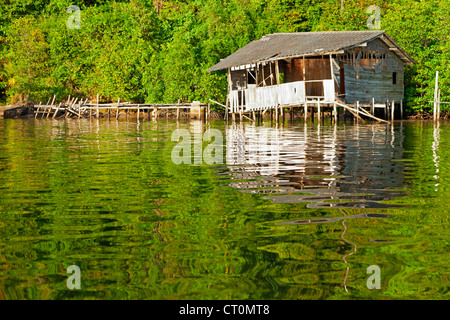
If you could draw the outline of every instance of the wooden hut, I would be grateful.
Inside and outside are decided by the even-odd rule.
[[[239,113],[285,106],[307,105],[309,103],[332,104],[336,102],[351,104],[384,105],[387,100],[402,101],[404,93],[404,66],[412,64],[413,60],[398,44],[383,31],[335,31],[331,32],[310,32],[269,34],[244,46],[209,69],[209,72],[228,69],[228,90],[229,112]]]

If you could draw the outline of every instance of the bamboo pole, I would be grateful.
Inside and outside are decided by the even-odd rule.
[[[35,114],[35,119],[36,119],[40,109],[41,102],[39,102],[39,104]]]
[[[81,99],[79,104],[78,111],[78,118],[81,118],[81,107],[83,103],[83,99]]]
[[[96,109],[97,114],[96,116],[98,120],[99,117],[99,94],[97,94]]]
[[[437,108],[437,120],[441,119],[440,118],[440,97],[441,91],[439,88],[438,93]]]
[[[438,87],[439,71],[436,71],[435,82],[434,98],[433,115],[433,120],[436,121],[437,119],[437,109],[438,91]]]
[[[70,109],[74,109],[73,108],[78,100],[78,98],[75,98],[72,103]],[[75,112],[72,110],[68,110],[71,111],[72,111],[73,114]]]
[[[361,113],[380,122],[384,122],[388,123],[390,122],[376,117],[372,115],[363,109],[361,109]],[[356,109],[350,107],[342,103],[338,103],[336,104],[344,108],[344,110],[347,110],[352,113],[356,114]],[[364,120],[358,116],[363,122]]]
[[[55,112],[54,113],[52,118],[55,119],[56,116],[60,108],[61,104],[61,102],[60,102]]]
[[[119,110],[120,98],[118,98],[117,106],[116,111],[116,121],[118,119],[119,115]]]

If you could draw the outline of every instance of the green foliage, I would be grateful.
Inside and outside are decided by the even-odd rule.
[[[450,71],[449,67],[450,49],[450,2],[446,0],[393,0],[393,1],[377,3],[381,12],[381,29],[385,30],[415,61],[414,65],[405,69],[405,103],[411,109],[417,111],[429,110],[433,105],[428,102],[433,100],[435,75],[436,71],[440,72],[439,86],[441,90],[441,101],[450,101]],[[366,13],[367,8],[373,3],[369,1],[345,0],[344,9],[341,13],[338,1],[324,1],[322,6],[323,12],[317,29],[324,30],[367,30],[367,20],[372,13]],[[449,105],[442,105],[441,109],[449,108]]]
[[[77,3],[81,10],[81,29],[69,29],[65,23],[72,13],[67,13],[67,9],[72,3],[68,0],[15,1],[0,1],[0,96],[3,88],[11,101],[21,96],[31,99],[43,99],[55,93],[60,99],[68,95],[95,96],[98,92],[104,100],[132,100],[142,102],[206,101],[210,98],[224,103],[226,95],[226,74],[222,72],[208,73],[208,68],[246,44],[268,33],[332,30],[367,30],[367,20],[371,14],[366,12],[372,2],[368,0],[345,0],[343,11],[339,0],[269,0],[206,0],[184,1],[174,0],[92,1],[84,0]],[[416,61],[415,65],[406,69],[405,98],[407,106],[418,111],[429,110],[433,96],[435,71],[440,70],[441,101],[450,101],[450,72],[448,66],[450,51],[449,0],[419,1],[415,0],[395,1],[377,3],[381,10],[381,28],[387,31]]]

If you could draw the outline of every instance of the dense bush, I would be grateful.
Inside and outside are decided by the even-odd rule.
[[[372,3],[365,0],[345,0],[342,12],[340,0],[289,1],[285,0],[203,0],[185,1],[143,0],[121,1],[79,1],[81,23],[80,28],[69,29],[66,22],[74,13],[68,13],[67,8],[74,3],[67,0],[0,0],[0,95],[9,102],[25,99],[45,101],[55,93],[59,99],[72,95],[95,97],[99,93],[104,101],[117,99],[144,102],[208,101],[209,97],[224,103],[227,85],[225,72],[208,73],[207,69],[245,44],[268,33],[327,30],[367,30],[368,8]],[[450,6],[448,0],[396,0],[381,2],[381,28],[387,31],[418,63],[406,69],[406,103],[412,110],[430,109],[433,96],[435,71],[439,69],[442,100],[450,101],[449,40],[449,18]]]

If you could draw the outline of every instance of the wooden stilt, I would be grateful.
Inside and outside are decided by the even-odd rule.
[[[438,93],[437,108],[437,120],[441,119],[440,118],[440,95],[441,91],[439,88]]]
[[[96,116],[98,120],[99,116],[99,94],[97,94],[97,98],[96,109],[96,114],[97,112]]]
[[[321,107],[319,98],[317,99],[318,113],[318,121],[320,124],[321,120]]]
[[[308,113],[307,107],[307,103],[305,100],[304,107],[304,119],[306,123],[307,117],[307,111]]]
[[[433,120],[436,121],[437,119],[437,112],[438,96],[438,92],[439,86],[438,82],[439,76],[439,71],[436,71],[435,82],[434,98],[433,101],[434,102],[433,109]]]
[[[402,121],[403,119],[403,100],[400,100],[400,117]]]
[[[56,116],[59,111],[61,104],[60,102],[55,112],[54,113],[52,118],[55,119]]]
[[[359,105],[359,101],[357,101],[356,104],[356,112],[359,116],[360,111],[358,110],[360,109]],[[358,123],[358,119],[355,117],[354,116],[354,120],[357,124]]]
[[[371,102],[371,114],[374,115],[375,115],[375,101],[374,97],[372,97]]]
[[[337,107],[336,103],[333,103],[333,110],[334,122],[337,123]]]
[[[395,104],[395,103],[394,99],[393,101],[392,99],[391,108],[391,120],[394,121]]]
[[[116,121],[118,119],[119,115],[119,110],[120,98],[119,98],[117,103],[116,114]]]
[[[387,118],[389,117],[388,114],[389,114],[388,111],[389,104],[389,100],[387,98],[385,105],[384,111],[384,115],[386,120],[390,120]]]
[[[35,115],[35,119],[36,119],[38,114],[40,110],[40,108],[41,102],[40,102],[36,111]]]

